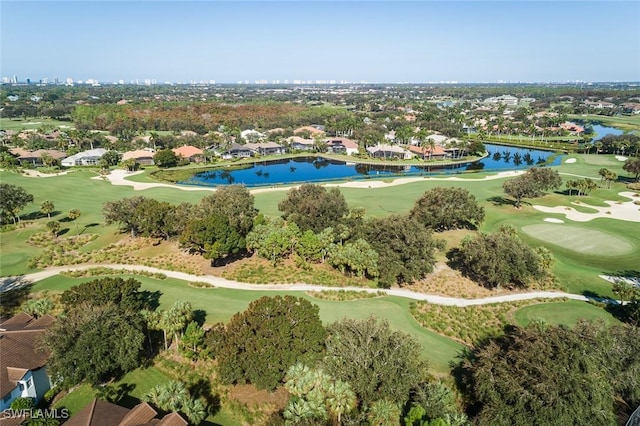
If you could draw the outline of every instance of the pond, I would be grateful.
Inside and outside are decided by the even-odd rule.
[[[454,174],[477,171],[501,171],[527,168],[545,162],[548,157],[553,156],[554,152],[488,144],[485,144],[489,155],[478,162],[437,167],[424,165],[417,166],[358,164],[332,160],[318,157],[300,157],[288,159],[265,161],[259,161],[249,164],[244,168],[233,170],[216,169],[196,174],[187,181],[178,183],[184,184],[208,186],[235,184],[243,184],[249,187],[341,180],[367,179],[445,174]],[[552,164],[559,165],[561,160],[559,155]]]
[[[593,141],[599,140],[603,138],[604,136],[609,135],[614,135],[616,136],[624,134],[623,130],[613,127],[605,126],[598,122],[594,122],[578,120],[576,122],[582,126],[589,125],[593,128],[593,130],[596,135]]]

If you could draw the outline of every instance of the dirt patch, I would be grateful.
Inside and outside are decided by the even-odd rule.
[[[272,392],[257,389],[254,385],[249,384],[245,385],[236,385],[230,388],[229,389],[228,397],[248,406],[249,407],[253,407],[268,404],[273,406],[275,411],[280,410],[285,408],[288,402],[290,396],[288,392],[283,386],[276,388],[276,390]]]
[[[470,279],[463,276],[460,272],[453,270],[446,265],[442,264],[438,264],[434,272],[430,274],[424,279],[412,285],[406,287],[407,289],[418,292],[445,296],[458,297],[469,299],[480,298],[510,293],[507,291],[492,291],[481,286]]]

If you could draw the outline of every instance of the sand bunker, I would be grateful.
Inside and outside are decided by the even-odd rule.
[[[545,222],[556,223],[561,224],[559,223],[564,223],[564,221],[560,219],[554,218],[545,218],[544,220]]]
[[[619,161],[625,161],[629,158],[623,156],[617,155],[614,157]]]
[[[576,162],[576,158],[570,158],[564,161],[566,162],[564,163],[569,164],[574,163]]]
[[[550,207],[534,205],[534,209],[547,213],[557,213],[566,215],[567,219],[579,222],[586,222],[598,218],[607,218],[635,222],[640,222],[640,206],[634,203],[634,201],[621,202],[611,201],[608,200],[604,202],[610,206],[602,207],[588,205],[588,208],[597,211],[594,213],[586,213],[580,212],[571,207],[563,206]],[[634,200],[638,200],[637,194],[630,192],[621,192],[617,195]]]

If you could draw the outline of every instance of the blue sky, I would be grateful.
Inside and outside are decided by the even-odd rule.
[[[210,1],[74,1],[0,1],[0,68],[2,76],[18,75],[19,80],[49,78],[97,79],[103,81],[146,79],[165,81],[215,80],[219,82],[235,82],[239,80],[338,80],[384,82],[460,81],[464,82],[527,81],[640,81],[640,2],[601,1],[490,1],[372,1],[341,2],[333,1],[240,1],[232,2]]]

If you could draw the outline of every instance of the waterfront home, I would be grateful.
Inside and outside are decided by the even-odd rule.
[[[245,148],[249,149],[255,153],[263,156],[266,155],[270,155],[285,154],[285,148],[281,145],[274,142],[263,142],[261,143],[249,143],[245,144]]]
[[[429,146],[425,147],[421,147],[410,145],[406,147],[410,152],[417,155],[421,158],[426,159],[437,159],[439,160],[447,158],[448,156],[447,152],[440,146],[436,145],[433,149]]]
[[[81,152],[66,158],[61,161],[62,166],[70,167],[73,166],[92,166],[97,164],[102,157],[108,150],[101,148],[97,148],[95,149],[89,150]]]
[[[336,137],[332,138],[325,139],[327,146],[328,152],[332,153],[339,154],[353,155],[358,153],[359,149],[358,144],[354,141],[347,138],[341,137]]]
[[[192,162],[200,162],[204,160],[204,152],[200,149],[196,147],[189,145],[184,145],[180,147],[172,149],[172,150],[177,156],[182,157]]]
[[[314,149],[315,143],[314,139],[306,139],[299,136],[293,136],[287,139],[290,149],[293,150],[306,151],[310,151]]]
[[[396,145],[381,144],[366,148],[368,154],[375,158],[381,158],[388,159],[392,158],[401,159],[409,159],[413,156],[409,151]]]
[[[221,156],[224,159],[243,158],[247,158],[253,156],[253,151],[246,147],[246,146],[235,143],[233,143],[228,150],[222,153]]]
[[[51,382],[46,369],[46,364],[49,354],[40,350],[40,340],[47,328],[56,320],[47,314],[37,319],[23,312],[14,316],[0,324],[0,359],[3,363],[0,367],[0,411],[8,409],[14,400],[26,397],[35,399],[36,404],[40,402],[46,393],[51,387]]]

